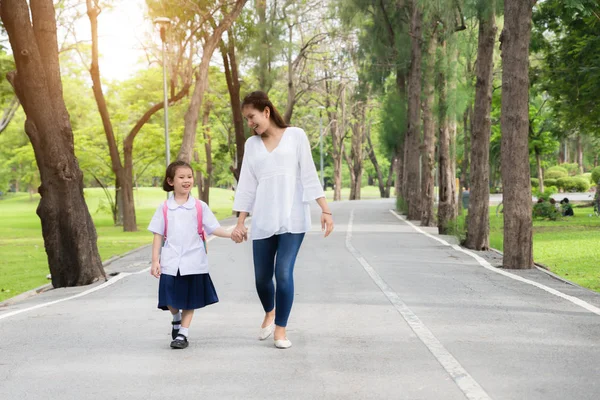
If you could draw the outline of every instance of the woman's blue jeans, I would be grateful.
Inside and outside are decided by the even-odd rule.
[[[286,326],[293,302],[294,290],[293,272],[296,258],[305,234],[303,233],[297,234],[285,233],[258,240],[253,240],[253,253],[256,289],[265,312],[270,312],[276,307],[275,325],[282,327]],[[275,275],[276,287],[273,281],[273,275]]]

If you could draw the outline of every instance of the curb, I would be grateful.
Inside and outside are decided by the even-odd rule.
[[[564,278],[552,272],[551,272],[550,268],[543,264],[536,262],[534,262],[536,269],[563,283],[579,288],[594,294],[598,296],[598,292],[592,290],[575,283]],[[496,249],[490,247],[490,250],[495,252],[503,256],[503,252]]]

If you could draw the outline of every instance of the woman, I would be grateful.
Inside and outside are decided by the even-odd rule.
[[[334,228],[332,216],[318,178],[307,136],[302,129],[288,126],[264,92],[256,91],[245,97],[242,106],[242,114],[255,135],[246,141],[244,157],[233,208],[239,212],[238,223],[231,236],[237,242],[247,239],[245,220],[248,214],[252,214],[252,234],[256,289],[265,313],[259,336],[260,341],[274,334],[275,347],[285,349],[292,345],[285,332],[294,296],[293,272],[296,258],[305,234],[311,227],[309,201],[316,200],[322,211],[321,224],[327,238]],[[273,274],[275,274],[276,291],[273,282]]]

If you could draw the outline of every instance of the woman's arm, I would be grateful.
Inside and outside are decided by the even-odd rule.
[[[238,217],[238,221],[236,226],[233,231],[231,237],[236,243],[240,243],[242,241],[247,240],[247,229],[245,226],[245,221],[249,213],[247,212],[240,212]]]
[[[332,232],[334,228],[334,224],[333,220],[332,215],[325,197],[321,197],[316,200],[322,211],[321,218],[322,231],[325,231],[324,237],[327,237]]]

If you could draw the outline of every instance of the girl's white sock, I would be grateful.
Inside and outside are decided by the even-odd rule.
[[[187,339],[188,335],[188,332],[189,328],[182,327],[179,329],[178,336],[181,335],[186,337]]]

